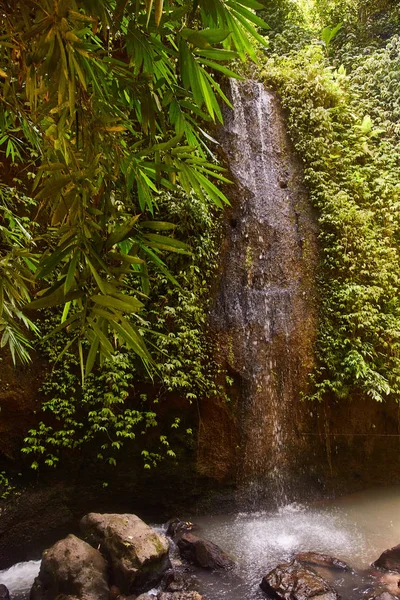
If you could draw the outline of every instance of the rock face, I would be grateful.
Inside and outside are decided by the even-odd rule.
[[[280,600],[339,600],[339,596],[335,590],[322,578],[312,571],[295,562],[287,564],[281,564],[265,576],[260,585],[261,589],[272,598]]]
[[[400,573],[400,544],[396,546],[383,552],[379,558],[372,565],[376,567],[382,569],[393,571]]]
[[[53,600],[59,596],[71,598],[78,598],[88,600],[109,600],[109,589],[107,579],[108,571],[106,562],[100,553],[85,542],[73,535],[69,535],[64,539],[59,541],[48,550],[44,552],[39,575],[36,579],[30,595],[31,600]]]
[[[100,546],[101,550],[109,560],[112,570],[112,580],[121,590],[125,594],[131,594],[145,591],[157,583],[166,569],[170,566],[168,555],[169,543],[165,537],[158,534],[135,515],[129,514],[106,514],[90,513],[81,520],[81,528],[87,538],[90,542]]]
[[[310,564],[315,566],[329,568],[339,570],[347,571],[351,570],[349,566],[345,562],[338,559],[334,557],[324,554],[312,552],[297,553],[294,558],[298,561],[304,563]]]
[[[265,501],[265,479],[273,497],[283,501],[282,483],[290,480],[290,474],[298,472],[297,462],[302,454],[297,433],[297,406],[300,393],[306,391],[309,372],[312,368],[317,321],[314,272],[316,264],[317,228],[302,180],[303,173],[290,145],[276,97],[261,84],[254,81],[238,82],[231,80],[230,96],[235,110],[226,110],[224,127],[218,136],[236,185],[228,190],[232,207],[221,254],[222,272],[210,320],[218,340],[218,358],[225,360],[230,373],[240,382],[240,454],[236,467],[240,481],[245,484],[261,482],[260,493]],[[203,442],[207,434],[204,424],[201,433]],[[216,458],[207,456],[212,465]],[[208,449],[202,442],[202,453]],[[251,489],[250,493],[254,499],[255,490]]]
[[[185,533],[180,538],[177,543],[181,556],[192,563],[203,568],[212,569],[229,569],[233,568],[235,564],[229,556],[215,544],[207,540],[202,539],[190,533]]]

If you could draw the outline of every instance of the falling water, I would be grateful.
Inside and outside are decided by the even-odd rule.
[[[33,560],[15,564],[10,569],[0,570],[0,584],[6,585],[10,592],[12,600],[28,600],[30,591],[35,577],[38,575],[40,567],[40,561],[34,561]]]
[[[313,349],[315,326],[314,270],[316,251],[316,235],[314,222],[303,185],[301,169],[289,143],[276,97],[259,83],[251,81],[241,83],[231,80],[231,97],[234,110],[227,111],[220,141],[236,185],[229,193],[232,206],[223,257],[221,282],[212,316],[212,321],[228,366],[242,380],[241,419],[241,440],[239,478],[246,486],[259,490],[256,502],[272,496],[280,503],[287,503],[291,470],[295,471],[294,458],[299,449],[296,437],[296,408],[313,362]]]

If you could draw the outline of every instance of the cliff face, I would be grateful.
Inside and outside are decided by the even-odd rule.
[[[313,366],[315,341],[318,322],[318,299],[316,295],[316,275],[318,254],[316,221],[303,184],[302,168],[285,131],[285,119],[276,96],[257,83],[231,83],[230,97],[235,110],[226,110],[225,125],[218,136],[236,185],[226,189],[232,205],[226,213],[225,234],[221,250],[221,269],[211,321],[218,348],[218,359],[227,368],[232,384],[226,388],[231,403],[203,404],[201,420],[198,466],[203,474],[225,481],[236,480],[240,492],[239,502],[256,506],[318,496],[324,493],[342,493],[379,483],[400,481],[399,434],[399,407],[392,399],[381,405],[368,398],[355,397],[349,402],[310,403],[302,400],[302,392],[307,392],[308,376]]]
[[[17,462],[21,457],[20,452],[22,441],[30,427],[34,426],[37,421],[36,411],[40,409],[41,401],[39,390],[45,374],[47,366],[44,362],[36,358],[29,367],[14,367],[10,355],[3,353],[0,357],[0,466],[2,458]]]
[[[241,391],[238,412],[240,450],[237,466],[237,476],[242,486],[257,484],[261,495],[266,484],[274,496],[285,499],[292,472],[296,470],[299,441],[296,436],[298,407],[302,393],[307,389],[307,377],[312,368],[316,326],[315,270],[317,257],[316,226],[303,184],[301,167],[290,146],[277,99],[259,83],[249,81],[244,83],[231,82],[231,94],[234,111],[227,112],[225,125],[220,134],[220,141],[236,184],[228,192],[232,204],[221,258],[222,272],[211,320],[223,359],[240,382]]]

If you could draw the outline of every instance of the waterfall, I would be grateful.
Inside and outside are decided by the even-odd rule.
[[[230,80],[230,94],[234,110],[226,110],[224,127],[220,133],[219,139],[235,183],[228,192],[231,204],[222,256],[221,279],[211,318],[225,364],[241,379],[240,420],[240,459],[238,467],[238,477],[243,486],[252,489],[251,496],[259,502],[272,496],[281,504],[290,500],[290,487],[297,467],[303,441],[296,435],[301,393],[306,389],[308,376],[313,364],[316,321],[315,299],[316,226],[302,181],[302,171],[286,134],[282,114],[276,96],[255,81],[238,82]]]

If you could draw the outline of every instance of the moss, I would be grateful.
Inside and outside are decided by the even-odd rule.
[[[400,214],[398,208],[400,200],[400,165],[398,160],[400,145],[397,123],[400,113],[400,88],[398,84],[400,73],[400,39],[395,36],[384,49],[376,50],[366,60],[360,49],[360,60],[354,60],[352,72],[332,69],[329,56],[320,45],[308,44],[301,52],[267,58],[261,74],[264,80],[278,89],[288,116],[288,125],[297,150],[304,162],[306,182],[319,217],[321,256],[318,292],[320,299],[319,335],[317,345],[318,365],[313,374],[314,390],[310,397],[320,400],[333,397],[347,398],[358,391],[379,401],[390,395],[400,400],[400,235]],[[302,250],[305,259],[310,250],[305,243]]]

